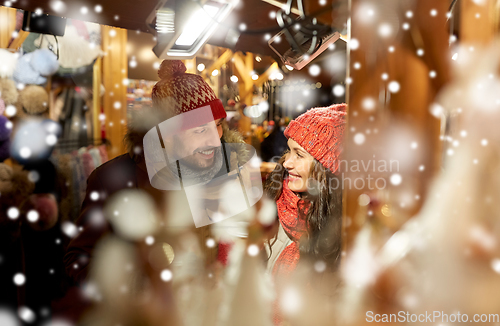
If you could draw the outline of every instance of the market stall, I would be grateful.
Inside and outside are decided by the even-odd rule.
[[[499,4],[493,0],[412,1],[320,0],[95,1],[9,1],[0,5],[0,308],[0,325],[356,325],[374,322],[414,322],[413,317],[433,315],[432,323],[471,322],[499,323],[495,291],[499,286],[498,229],[500,213],[495,200],[499,192],[496,120],[499,108],[498,58]]]

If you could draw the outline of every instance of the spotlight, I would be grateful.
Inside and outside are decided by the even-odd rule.
[[[161,0],[155,9],[147,19],[147,23],[151,28],[155,28],[157,32],[157,45],[152,49],[159,59],[188,59],[193,58],[202,46],[206,43],[208,39],[214,32],[218,25],[229,13],[233,8],[233,1],[211,0],[207,1],[202,4],[195,1]]]
[[[284,64],[299,70],[308,64],[319,55],[325,51],[338,40],[341,38],[340,32],[327,25],[319,23],[315,17],[307,16],[303,8],[303,0],[297,0],[299,18],[292,14],[293,9],[298,10],[292,7],[293,1],[289,1],[282,5],[282,9],[277,12],[277,21],[282,30],[268,40],[268,45],[280,58]],[[283,37],[289,45],[280,45]]]

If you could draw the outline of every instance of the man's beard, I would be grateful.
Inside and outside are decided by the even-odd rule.
[[[192,185],[204,185],[211,181],[215,177],[222,167],[223,162],[222,151],[221,147],[214,148],[213,163],[206,167],[201,167],[193,157],[185,158],[174,162],[170,161],[168,164],[169,168],[174,175],[180,176],[180,181],[184,187]]]

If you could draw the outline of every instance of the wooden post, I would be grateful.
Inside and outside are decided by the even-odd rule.
[[[29,32],[26,32],[22,30],[20,30],[16,38],[13,39],[9,46],[10,49],[16,50],[20,48],[25,40],[29,34]]]
[[[274,62],[264,73],[259,76],[259,77],[254,83],[255,86],[259,87],[268,80],[269,80],[270,75],[279,68],[278,63],[276,62]]]
[[[125,81],[128,75],[127,54],[126,48],[127,38],[127,30],[108,26],[103,26],[102,31],[102,47],[105,54],[102,61],[102,78],[105,89],[105,93],[103,99],[103,109],[104,107],[106,138],[110,141],[111,146],[108,150],[108,154],[110,159],[125,153],[123,138],[126,132],[126,114],[127,110],[126,89]]]
[[[278,69],[278,65],[275,61],[255,82],[252,78],[253,64],[253,56],[250,52],[244,55],[240,52],[234,55],[233,60],[234,58],[235,72],[239,78],[238,84],[239,90],[240,102],[249,106],[253,105],[253,92],[254,86],[259,87],[268,80],[272,72]],[[251,120],[247,117],[243,123],[240,120],[240,131],[245,135],[250,134],[251,124]],[[251,142],[250,137],[246,136],[244,141]]]
[[[98,57],[94,63],[93,72],[93,106],[92,110],[93,136],[94,140],[97,140],[101,138],[101,122],[99,119],[101,112],[102,101],[101,98],[102,70],[102,58]]]
[[[241,82],[238,83],[239,88],[240,102],[248,105],[252,105],[253,94],[252,90],[254,85],[251,74],[253,70],[253,61],[248,59],[248,53],[246,56],[241,53],[236,53],[234,57],[234,63],[239,75]]]
[[[0,6],[0,48],[7,48],[10,43],[12,38],[12,34],[15,30],[16,22],[16,13],[17,13],[16,9]]]
[[[211,66],[206,69],[205,70],[202,75],[205,79],[209,79],[211,76],[212,71],[216,70],[214,69],[218,69],[220,70],[222,66],[231,60],[233,56],[233,52],[231,50],[227,49],[223,54],[219,56]]]

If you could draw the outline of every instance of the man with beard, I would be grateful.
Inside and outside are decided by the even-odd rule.
[[[165,214],[167,210],[165,196],[171,191],[178,191],[193,185],[204,185],[220,176],[229,174],[229,166],[244,164],[249,158],[245,148],[236,146],[236,150],[229,150],[220,144],[233,143],[244,143],[242,137],[236,132],[228,129],[224,121],[226,114],[222,103],[201,76],[185,73],[186,68],[182,62],[177,60],[164,60],[158,73],[161,80],[154,86],[152,93],[153,104],[151,108],[133,112],[128,125],[128,131],[124,139],[128,152],[98,167],[88,178],[86,194],[79,217],[76,223],[81,232],[69,242],[64,260],[66,271],[72,282],[77,285],[86,280],[95,245],[104,235],[114,232],[106,221],[104,207],[108,198],[120,190],[134,188],[144,191],[153,199],[159,212]],[[209,227],[196,228],[202,249],[206,250],[207,264],[215,262],[217,254],[217,246],[208,247],[204,244],[211,236]],[[71,299],[60,302],[58,309],[66,311],[65,315],[74,317],[82,313],[82,306],[74,307],[76,293]],[[176,216],[168,216],[170,220]]]

